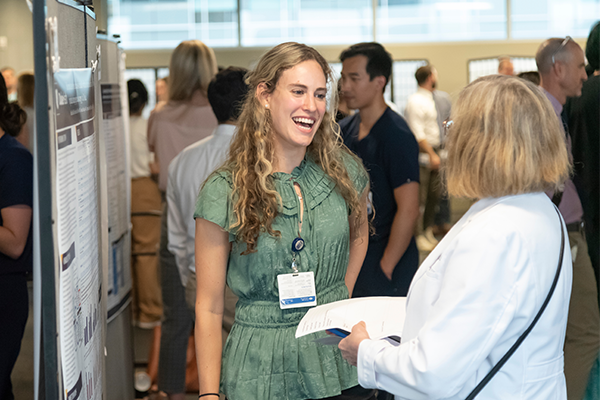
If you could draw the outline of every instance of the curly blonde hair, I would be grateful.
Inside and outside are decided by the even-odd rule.
[[[236,239],[247,244],[246,250],[241,254],[248,254],[256,251],[256,246],[259,235],[264,232],[277,237],[282,233],[272,229],[272,224],[282,207],[281,198],[276,191],[272,175],[275,158],[273,122],[269,110],[262,105],[256,94],[259,84],[266,84],[268,94],[273,92],[283,72],[303,62],[312,60],[318,63],[331,87],[335,87],[332,72],[327,62],[316,50],[303,44],[288,42],[279,45],[270,50],[262,57],[254,71],[250,72],[246,78],[249,88],[239,120],[237,133],[231,144],[228,159],[222,169],[230,173],[233,181],[233,190],[232,195],[236,220],[229,228],[236,229]],[[353,227],[358,228],[361,216],[360,198],[347,171],[343,159],[345,153],[360,165],[363,163],[347,149],[342,140],[339,126],[335,121],[336,90],[329,90],[329,109],[325,114],[312,142],[307,149],[307,155],[311,157],[335,183],[335,189],[344,199],[354,214]]]

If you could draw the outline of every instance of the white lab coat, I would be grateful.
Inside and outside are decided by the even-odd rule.
[[[395,346],[383,340],[365,340],[360,345],[358,355],[358,381],[363,387],[383,389],[396,395],[396,399],[464,399],[514,343],[535,317],[547,295],[557,269],[561,238],[559,218],[552,203],[543,192],[522,195],[483,199],[474,204],[421,265],[412,282],[407,301],[406,316],[401,345]],[[565,250],[561,274],[555,291],[544,313],[533,330],[509,360],[480,393],[476,399],[567,399],[563,367],[563,348],[572,280],[572,265],[568,238],[565,229]]]

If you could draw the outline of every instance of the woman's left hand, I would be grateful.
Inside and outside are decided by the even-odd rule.
[[[359,346],[362,341],[370,338],[366,328],[365,322],[361,321],[352,328],[351,334],[339,342],[338,346],[341,351],[343,358],[347,360],[351,365],[356,366]]]

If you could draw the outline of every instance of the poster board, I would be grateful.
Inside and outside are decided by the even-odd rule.
[[[34,173],[35,191],[34,216],[34,298],[34,362],[35,398],[65,400],[90,399],[105,399],[106,286],[102,272],[107,260],[106,230],[107,211],[102,199],[101,150],[97,113],[98,78],[95,28],[95,15],[90,9],[70,0],[33,0],[35,86],[36,96],[35,102]]]
[[[100,260],[101,244],[98,233],[99,219],[97,166],[98,162],[97,139],[98,134],[95,128],[95,100],[96,80],[91,68],[78,69],[62,69],[53,73],[54,92],[53,97],[56,142],[56,192],[58,253],[60,258],[59,269],[58,314],[59,318],[60,358],[64,398],[68,400],[87,399],[102,399],[102,388],[103,342],[102,338],[103,312]]]
[[[103,35],[98,35],[98,45],[100,49],[101,58],[99,66],[100,102],[99,123],[104,145],[103,160],[106,170],[108,224],[108,267],[106,276],[107,286],[107,310],[109,323],[131,302],[132,278],[130,264],[131,256],[130,187],[128,113],[127,89],[124,81],[122,53],[115,41],[110,40]]]

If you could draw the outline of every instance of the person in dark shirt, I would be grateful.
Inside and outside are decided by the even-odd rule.
[[[0,73],[0,398],[4,400],[14,399],[10,375],[18,356],[28,314],[28,295],[26,274],[32,270],[32,239],[31,235],[33,199],[33,161],[31,153],[15,139],[26,121],[26,113],[15,103],[9,104],[4,79]]]
[[[591,30],[586,46],[586,56],[591,74],[583,84],[581,97],[568,98],[562,113],[563,119],[567,122],[568,130],[571,136],[574,171],[574,182],[581,200],[584,212],[586,240],[588,245],[588,251],[595,273],[600,301],[600,269],[599,265],[600,247],[600,220],[599,216],[600,204],[600,163],[598,157],[600,143],[600,22],[597,22]]]
[[[367,254],[353,292],[353,297],[374,296],[405,296],[419,264],[419,256],[414,237],[414,230],[419,214],[419,182],[418,145],[405,120],[386,105],[383,94],[391,73],[392,59],[379,43],[359,43],[345,50],[340,57],[343,64],[341,88],[349,108],[360,110],[357,114],[339,121],[345,144],[361,158],[370,175],[371,185],[369,214],[373,217],[374,235],[370,238]]]

